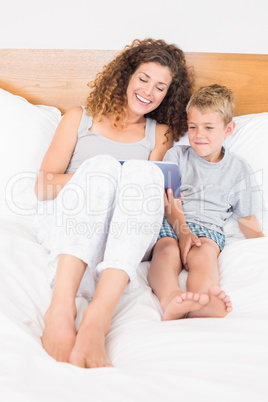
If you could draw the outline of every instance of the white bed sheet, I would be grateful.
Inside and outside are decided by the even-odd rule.
[[[104,402],[193,401],[249,401],[264,402],[268,401],[268,239],[238,240],[227,245],[219,259],[222,286],[233,302],[234,311],[223,319],[189,319],[162,323],[160,306],[148,285],[146,277],[149,263],[142,263],[139,267],[139,289],[132,292],[126,290],[115,311],[110,332],[107,337],[107,348],[114,368],[82,369],[66,363],[59,363],[50,357],[42,347],[40,339],[43,329],[43,316],[49,304],[51,293],[48,283],[47,253],[36,241],[32,228],[32,217],[12,215],[3,202],[0,206],[0,362],[0,402],[19,401],[35,402],[88,401]],[[77,301],[78,311],[78,323],[87,302],[80,297]],[[180,277],[183,286],[186,273]]]

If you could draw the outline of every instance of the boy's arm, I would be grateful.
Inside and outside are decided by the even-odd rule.
[[[186,223],[185,218],[182,207],[181,199],[174,199],[172,189],[169,188],[167,191],[167,196],[165,193],[165,213],[166,217],[173,229],[175,233],[179,240],[179,246],[181,253],[182,264],[186,265],[187,257],[189,251],[194,245],[201,246],[200,240],[189,228]]]
[[[245,236],[247,238],[254,238],[265,237],[265,236],[262,231],[258,222],[254,215],[250,215],[252,216],[242,217],[244,218],[238,218],[238,221],[239,227],[242,232]]]

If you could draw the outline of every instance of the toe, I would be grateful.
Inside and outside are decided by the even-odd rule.
[[[201,294],[199,299],[199,303],[203,305],[204,305],[208,304],[209,300],[209,296],[206,294]]]
[[[182,301],[184,301],[188,298],[187,293],[182,293],[181,296]]]
[[[174,299],[176,302],[180,304],[184,301],[182,297],[180,296],[182,295],[178,296],[177,295],[176,299]]]
[[[195,301],[199,301],[200,297],[201,296],[197,293],[194,293],[193,296],[193,300]]]

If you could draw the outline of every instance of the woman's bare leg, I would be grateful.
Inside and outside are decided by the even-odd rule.
[[[72,350],[75,342],[76,336],[75,320],[76,316],[75,296],[85,270],[86,264],[82,261],[74,256],[62,254],[59,258],[58,266],[55,279],[53,293],[50,305],[45,315],[45,326],[42,338],[42,343],[44,348],[48,353],[50,355],[58,361],[68,362]]]
[[[128,275],[123,271],[119,269],[105,269],[102,273],[93,299],[85,311],[77,335],[74,347],[70,356],[69,362],[77,366],[90,368],[105,367],[112,366],[106,351],[105,344],[105,338],[110,328],[113,311],[123,292],[129,281]]]
[[[202,294],[190,292],[185,292],[179,287],[178,276],[181,271],[182,267],[180,258],[180,254],[177,241],[170,237],[164,237],[158,240],[154,248],[152,260],[148,275],[148,279],[149,283],[160,302],[163,312],[162,320],[171,320],[183,318],[189,311],[197,310],[203,307],[210,300],[206,294]]]

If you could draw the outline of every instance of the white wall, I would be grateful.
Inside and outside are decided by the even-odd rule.
[[[0,0],[1,5],[0,22],[0,48],[37,48],[120,49],[135,38],[143,38],[147,37],[162,38],[169,42],[176,43],[185,51],[230,52],[239,53],[268,53],[268,25],[267,21],[268,9],[268,0],[109,0]]]

